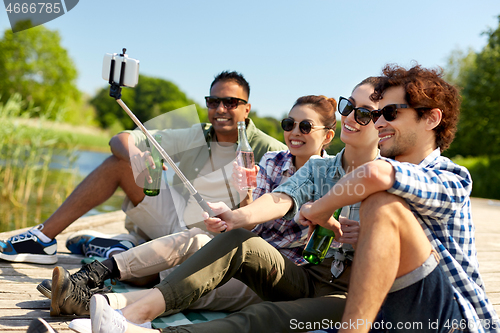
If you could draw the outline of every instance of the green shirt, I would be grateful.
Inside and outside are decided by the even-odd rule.
[[[210,143],[214,141],[215,133],[211,123],[203,123],[201,124],[196,124],[189,128],[181,129],[176,129],[154,130],[150,131],[152,135],[157,133],[162,135],[161,145],[170,157],[177,163],[179,168],[188,180],[192,182],[198,175],[203,166],[208,162],[210,154]],[[257,164],[264,154],[269,151],[277,151],[287,149],[287,146],[256,128],[252,120],[248,118],[246,130],[248,140],[254,152],[254,157]],[[142,151],[146,151],[146,136],[139,130],[132,131],[124,131],[133,136],[135,145]],[[173,180],[173,185],[179,193],[186,197],[190,194],[176,174]]]

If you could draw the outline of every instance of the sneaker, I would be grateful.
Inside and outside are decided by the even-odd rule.
[[[92,296],[90,303],[90,314],[92,330],[93,333],[106,333],[110,332],[117,333],[125,333],[127,326],[127,322],[125,318],[118,312],[112,309],[107,302],[103,295],[96,294]]]
[[[41,264],[55,264],[57,261],[57,241],[54,239],[46,243],[40,240],[35,234],[42,227],[38,226],[38,227],[33,228],[24,233],[10,237],[7,241],[0,241],[0,258],[8,261],[17,262],[23,262]]]
[[[109,258],[112,253],[117,251],[120,252],[128,250],[136,245],[136,238],[128,234],[110,235],[105,234],[90,230],[83,230],[71,235],[66,242],[66,246],[71,253],[75,254],[84,255],[88,257],[92,256],[96,256],[105,258]]]
[[[57,331],[52,328],[44,319],[40,318],[37,318],[32,320],[27,330],[27,333],[57,333]]]
[[[78,284],[82,288],[86,288],[90,289],[90,294],[101,292],[101,293],[109,291],[104,287],[104,281],[109,278],[110,270],[102,264],[97,260],[87,264],[83,265],[81,269],[75,273],[70,275],[71,282]],[[48,279],[44,279],[37,287],[37,290],[45,296],[50,299],[52,298],[52,280]],[[61,276],[61,273],[58,274]]]
[[[67,270],[59,266],[54,269],[52,277],[51,289],[51,303],[50,316],[69,315],[75,314],[78,315],[89,315],[89,304],[91,296],[99,292],[103,293],[108,291],[104,286],[104,282],[109,276],[110,271],[98,261],[93,261],[92,263],[84,265],[79,271],[74,274],[70,275]]]
[[[52,282],[51,279],[45,279],[39,284],[38,284],[36,289],[43,295],[48,298],[51,299]]]
[[[145,322],[141,324],[138,324],[130,322],[129,320],[125,318],[127,321],[127,323],[131,323],[131,324],[136,326],[145,328],[150,329],[152,329],[152,323],[151,321]],[[122,317],[123,315],[123,314],[121,310],[119,309],[114,310],[119,313]]]
[[[75,319],[70,322],[69,327],[72,330],[76,332],[83,333],[92,333],[91,326],[91,320],[87,318],[78,318],[80,319]]]

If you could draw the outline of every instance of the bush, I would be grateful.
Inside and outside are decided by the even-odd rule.
[[[461,157],[457,157],[453,159],[455,163],[467,167],[471,175],[473,182],[472,196],[476,197],[494,199],[500,199],[500,191],[498,190],[500,187],[500,156],[485,156],[481,157],[471,157],[465,158]]]

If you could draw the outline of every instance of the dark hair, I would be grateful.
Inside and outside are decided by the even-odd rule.
[[[303,105],[307,105],[309,106],[320,115],[321,122],[326,128],[335,131],[336,127],[336,118],[335,113],[337,110],[337,101],[333,98],[329,98],[325,96],[321,95],[309,95],[298,98],[292,108],[296,106]],[[325,145],[321,148],[325,149],[332,143],[331,142]]]
[[[379,83],[381,81],[381,77],[377,76],[378,77],[368,77],[359,83],[353,88],[352,92],[362,85],[369,84],[374,87],[376,87]]]
[[[211,82],[210,90],[217,82],[222,81],[232,81],[236,83],[241,86],[246,93],[248,98],[250,94],[250,88],[249,84],[243,76],[243,75],[237,72],[233,71],[229,72],[230,71],[224,71],[215,76],[215,77],[212,83]]]
[[[336,118],[335,113],[337,110],[337,101],[333,98],[329,98],[325,96],[321,95],[309,95],[307,96],[303,96],[297,99],[295,103],[292,108],[299,105],[308,105],[317,112],[320,116],[323,125],[329,129],[335,130],[336,126]]]
[[[439,108],[442,112],[442,118],[440,124],[434,129],[436,146],[443,151],[449,147],[454,138],[457,128],[460,104],[460,96],[457,88],[442,79],[443,72],[441,68],[435,69],[426,69],[417,64],[408,70],[397,65],[389,64],[383,68],[383,75],[380,81],[375,87],[375,92],[371,95],[371,99],[375,101],[382,99],[383,94],[388,88],[402,86],[405,91],[405,99],[411,108],[419,107],[416,110],[418,119],[428,116],[433,108]]]

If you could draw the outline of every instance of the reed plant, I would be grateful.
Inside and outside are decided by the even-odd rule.
[[[63,140],[53,134],[54,132],[43,127],[44,118],[38,118],[33,127],[33,122],[28,126],[24,120],[40,114],[36,108],[25,101],[18,94],[14,94],[4,104],[0,104],[0,196],[0,231],[12,230],[30,226],[40,223],[46,203],[50,201],[49,210],[55,210],[76,186],[77,174],[73,166],[76,158],[76,143],[71,141],[67,137]],[[67,162],[67,167],[62,170],[51,169],[51,162],[55,154]]]

